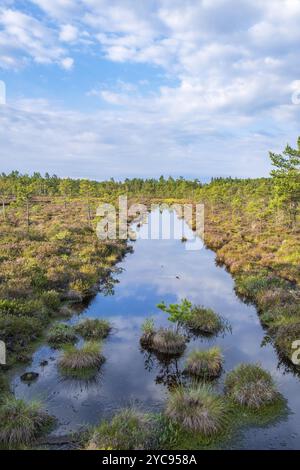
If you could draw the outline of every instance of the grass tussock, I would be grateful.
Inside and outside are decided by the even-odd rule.
[[[86,318],[75,325],[74,330],[86,340],[95,340],[102,339],[106,338],[109,334],[111,330],[111,326],[108,320],[102,319],[98,319]]]
[[[160,328],[152,337],[151,347],[154,351],[162,354],[171,355],[181,355],[184,351],[186,347],[186,340],[184,336],[177,332],[172,329],[166,328]]]
[[[49,344],[53,347],[58,347],[64,344],[70,343],[74,343],[77,341],[77,337],[72,328],[68,325],[61,323],[57,323],[49,330],[47,339]]]
[[[87,342],[79,349],[70,345],[65,347],[63,355],[59,360],[58,364],[63,375],[81,379],[87,379],[93,377],[97,372],[105,360],[104,356],[101,353],[101,344],[94,342]]]
[[[199,384],[186,388],[180,386],[171,392],[166,407],[166,415],[178,425],[189,431],[200,433],[206,436],[211,436],[221,431],[226,422],[227,408],[224,399],[213,391],[212,387],[206,384]]]
[[[188,319],[186,325],[192,330],[198,334],[209,335],[207,336],[215,335],[221,331],[223,327],[223,323],[221,317],[210,308],[205,308],[201,306],[194,306]]]
[[[142,335],[140,339],[140,343],[142,347],[146,348],[151,346],[154,334],[155,334],[155,328],[154,321],[152,318],[148,318],[143,322],[142,327]]]
[[[226,394],[233,399],[233,401],[239,404],[250,408],[257,409],[273,403],[277,400],[279,395],[276,389],[272,378],[270,374],[258,365],[254,364],[241,364],[227,375],[225,382],[225,386]]]
[[[11,396],[7,396],[0,405],[0,444],[9,448],[15,448],[32,444],[37,437],[47,430],[53,421],[53,418],[43,411],[41,407],[38,403],[32,403],[28,404],[21,400],[18,400]]]
[[[90,441],[87,448],[90,450],[104,450],[108,449],[117,450],[133,450],[152,449],[156,448],[156,444],[158,437],[156,427],[156,421],[153,415],[143,413],[131,408],[123,409],[113,417],[111,421],[104,421],[96,428]]]
[[[223,361],[223,357],[220,348],[216,347],[206,350],[196,350],[191,352],[187,358],[185,366],[185,370],[189,375],[206,379],[212,379],[218,377],[221,373]]]

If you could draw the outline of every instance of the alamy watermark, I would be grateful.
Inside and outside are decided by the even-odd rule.
[[[4,81],[0,80],[0,105],[5,105],[6,103],[6,86]]]
[[[292,345],[292,349],[295,350],[292,355],[292,357],[291,359],[293,364],[296,365],[300,365],[300,339],[298,340],[293,341]]]
[[[150,207],[144,204],[138,203],[133,204],[128,207],[128,203],[127,196],[120,196],[118,202],[118,207],[108,203],[103,203],[98,207],[96,215],[101,218],[97,225],[97,235],[100,240],[125,240],[129,239],[134,240],[140,239],[147,240],[180,240],[185,242],[185,249],[192,251],[197,250],[203,247],[204,225],[204,204],[180,204],[176,203],[172,204],[151,204]]]
[[[293,91],[291,99],[292,103],[296,105],[300,105],[300,80],[296,80],[298,81],[293,82],[293,87],[294,91]]]
[[[0,365],[5,365],[6,363],[6,346],[4,342],[2,341],[0,341]]]

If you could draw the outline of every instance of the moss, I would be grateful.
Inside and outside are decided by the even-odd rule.
[[[103,339],[107,337],[111,330],[111,326],[108,320],[102,319],[94,319],[86,318],[75,325],[74,330],[84,338],[84,339],[89,340]]]

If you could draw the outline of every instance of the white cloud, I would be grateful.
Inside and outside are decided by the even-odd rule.
[[[68,24],[66,24],[61,26],[59,37],[60,40],[66,42],[72,42],[76,40],[78,36],[78,31],[76,27],[72,25]]]
[[[66,70],[70,70],[72,69],[74,64],[74,60],[72,58],[68,57],[65,58],[60,61],[61,66]]]
[[[88,55],[124,64],[124,71],[131,64],[139,64],[139,70],[143,73],[143,64],[148,65],[144,77],[140,77],[132,84],[122,84],[112,77],[103,87],[96,84],[102,79],[99,71],[92,91],[81,90],[86,99],[98,101],[100,107],[105,105],[105,111],[89,114],[53,110],[52,106],[40,110],[50,129],[45,127],[46,142],[51,147],[51,131],[57,138],[54,146],[56,152],[44,149],[44,155],[57,164],[56,154],[66,153],[65,159],[75,159],[75,170],[89,171],[83,166],[83,155],[89,155],[94,164],[101,159],[101,170],[115,175],[120,167],[133,175],[147,171],[173,173],[252,175],[268,173],[267,152],[270,148],[279,149],[288,141],[293,142],[299,129],[299,106],[292,105],[292,94],[296,92],[299,78],[300,0],[240,0],[237,9],[236,0],[149,0],[143,3],[132,0],[31,0],[40,9],[38,16],[26,8],[26,14],[8,7],[0,10],[0,66],[6,69],[29,65],[32,60],[39,63],[55,64],[67,71],[74,67],[73,52],[88,59]],[[26,148],[25,136],[32,146],[32,137],[40,125],[40,112],[31,110],[21,116],[29,121],[23,141]],[[52,119],[53,115],[65,123],[64,129],[57,129]],[[86,136],[90,132],[99,138],[72,139],[73,134]],[[141,91],[143,78],[147,79],[147,92]],[[147,74],[148,66],[154,71],[155,81]],[[20,141],[25,130],[19,127],[19,137],[11,135]],[[34,159],[39,150],[33,148],[29,158]],[[82,74],[78,64],[74,73]],[[13,148],[9,139],[7,148]]]
[[[57,44],[54,31],[42,22],[20,11],[9,9],[0,9],[0,26],[3,28],[0,31],[0,51],[6,59],[5,64],[8,65],[11,63],[13,68],[19,63],[24,62],[29,57],[39,64],[61,63],[61,59],[65,54],[65,50]],[[16,56],[11,52],[16,51]]]

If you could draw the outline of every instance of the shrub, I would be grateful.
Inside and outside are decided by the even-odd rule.
[[[189,375],[196,376],[209,379],[218,377],[220,375],[222,367],[223,359],[220,348],[216,347],[204,351],[198,350],[192,351],[188,357],[186,363],[185,370]]]
[[[0,314],[6,315],[25,316],[31,316],[42,317],[43,312],[42,311],[43,307],[43,303],[39,300],[35,300],[29,299],[31,300],[2,299],[0,302]]]
[[[191,315],[187,321],[186,324],[189,328],[199,334],[208,335],[214,335],[218,333],[222,330],[223,326],[223,322],[220,316],[211,309],[210,308],[206,308],[199,306],[195,306],[192,310]]]
[[[49,427],[53,420],[51,417],[42,410],[39,404],[35,403],[27,404],[22,400],[18,400],[11,396],[4,399],[0,407],[0,420],[1,424],[0,429],[0,443],[5,446],[10,447],[17,447],[23,445],[29,445],[42,433]]]
[[[102,339],[108,336],[108,335],[111,330],[111,326],[108,320],[102,319],[96,319],[86,318],[75,325],[74,330],[79,334],[85,339],[89,340],[90,339]]]
[[[274,383],[270,374],[258,365],[254,364],[241,364],[227,375],[225,382],[225,389],[227,394],[236,402],[247,407],[256,409],[274,402],[278,397],[278,392],[276,391]]]
[[[70,345],[65,347],[63,356],[59,360],[58,364],[60,368],[63,375],[70,376],[76,378],[88,379],[92,377],[96,374],[100,367],[103,363],[105,359],[101,353],[101,344],[94,342],[86,342],[80,350]]]
[[[40,297],[40,298],[46,307],[54,311],[59,309],[60,305],[60,297],[59,293],[53,290],[49,290],[51,291],[46,291],[41,294]]]
[[[75,343],[77,339],[76,335],[73,330],[70,326],[62,323],[58,323],[51,327],[49,331],[48,336],[47,338],[50,345],[55,347],[68,343]]]
[[[167,402],[166,411],[166,415],[178,425],[189,431],[198,432],[206,436],[211,436],[221,431],[226,421],[226,405],[222,397],[216,394],[210,386],[206,384],[199,384],[186,388],[180,386],[171,392]]]
[[[191,313],[192,309],[192,303],[186,299],[184,299],[178,304],[169,304],[168,306],[163,302],[157,305],[158,308],[169,315],[168,320],[176,325],[176,331],[178,331],[179,327],[190,318]]]
[[[100,424],[96,429],[87,449],[98,449],[133,450],[152,449],[156,448],[155,444],[158,439],[156,428],[156,420],[152,415],[142,413],[133,409],[129,408],[121,411],[112,418],[111,422],[105,421]]]
[[[42,327],[41,323],[38,319],[34,318],[11,315],[0,315],[0,327],[1,335],[2,339],[9,343],[11,345],[22,346],[22,342],[23,343],[34,340],[38,338],[42,331]]]
[[[170,355],[179,355],[183,353],[186,346],[185,341],[185,337],[171,329],[167,329],[161,328],[154,334],[152,340],[151,345],[151,349],[160,353]]]

